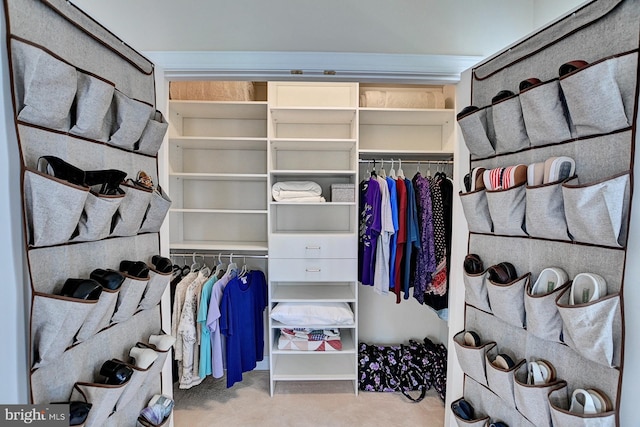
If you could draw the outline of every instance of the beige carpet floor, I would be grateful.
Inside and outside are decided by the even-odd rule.
[[[243,381],[227,390],[226,380],[209,377],[200,385],[189,390],[174,389],[174,426],[179,427],[209,427],[213,426],[266,427],[314,427],[369,426],[396,427],[400,426],[441,427],[444,423],[444,404],[433,390],[429,391],[426,398],[421,403],[412,403],[400,393],[381,393],[361,392],[356,396],[351,382],[277,382],[273,398],[269,393],[269,375],[267,371],[253,371],[243,374]]]

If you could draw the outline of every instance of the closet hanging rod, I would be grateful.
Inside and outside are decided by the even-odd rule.
[[[189,252],[182,252],[178,253],[170,252],[170,257],[184,257],[193,256],[197,257],[232,258],[230,257],[236,258],[263,259],[267,259],[269,255],[242,254],[244,253],[218,253],[214,251],[209,253]]]
[[[395,159],[394,157],[393,162],[398,164],[398,160],[402,160],[402,164],[423,164],[428,165],[426,164],[439,165],[447,165],[455,163],[453,160],[409,160]],[[390,159],[359,159],[359,163],[367,163],[371,164],[375,163],[377,164],[382,162],[390,164],[392,160]]]

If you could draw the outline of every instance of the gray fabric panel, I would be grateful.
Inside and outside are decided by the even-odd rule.
[[[536,162],[543,162],[548,158],[556,156],[567,156],[573,158],[576,164],[576,173],[581,183],[595,182],[618,174],[627,171],[632,167],[630,154],[631,150],[632,134],[630,130],[618,133],[573,141],[540,149],[531,149],[520,153],[510,154],[486,160],[472,162],[472,167],[484,167],[488,169],[519,164],[530,164]]]
[[[86,427],[99,427],[103,426],[108,417],[113,411],[115,404],[127,385],[125,384],[116,386],[94,383],[86,383],[82,382],[75,385],[71,394],[70,401],[81,401],[85,400],[93,405],[83,426]]]
[[[486,424],[489,419],[486,415],[481,413],[474,406],[474,414],[476,418],[475,420],[469,421],[463,419],[459,417],[453,412],[453,417],[459,427],[486,427]],[[453,401],[452,406],[459,401],[463,398]]]
[[[140,388],[145,381],[150,369],[143,369],[139,368],[134,365],[126,364],[133,369],[133,373],[124,390],[115,405],[115,411],[123,411],[131,402],[135,396],[140,390]]]
[[[99,379],[99,371],[103,362],[114,358],[127,360],[129,350],[140,340],[146,340],[150,334],[158,334],[160,330],[160,314],[159,307],[151,310],[141,311],[128,321],[113,326],[104,330],[64,352],[55,362],[40,368],[31,373],[32,394],[34,403],[46,403],[58,401],[68,401],[74,382],[89,382]]]
[[[574,349],[585,358],[607,366],[618,366],[620,359],[620,349],[614,347],[614,341],[621,342],[621,330],[614,327],[616,317],[620,317],[620,300],[618,294],[612,294],[591,303],[573,306],[569,305],[569,299],[570,289],[567,289],[559,298],[557,302],[559,312],[563,321],[563,332],[564,342]]]
[[[520,101],[527,134],[532,145],[540,145],[564,141],[571,138],[571,132],[567,118],[566,109],[561,99],[560,86],[558,80],[553,80],[532,88],[520,94]]]
[[[487,290],[487,283],[486,283],[488,274],[487,271],[480,274],[470,275],[463,271],[463,280],[465,287],[465,302],[483,311],[491,312],[491,308],[489,302]]]
[[[510,427],[535,427],[516,410],[507,406],[500,397],[496,395],[488,389],[466,376],[464,387],[464,398],[482,413],[489,415],[491,422],[501,421],[505,423]]]
[[[635,94],[635,87],[637,79],[638,61],[638,53],[636,52],[618,58],[614,63],[615,79],[620,90],[625,111],[626,117],[630,125],[634,120]]]
[[[459,196],[468,225],[468,229],[473,232],[486,233],[492,232],[493,228],[485,190],[480,190],[474,192],[464,193],[460,192]]]
[[[624,246],[626,242],[626,224],[628,220],[630,191],[630,180],[629,175],[625,174],[600,183],[587,186],[570,186],[566,184],[562,187],[568,229],[574,240],[581,242],[613,246]]]
[[[454,345],[459,364],[464,373],[482,384],[486,385],[485,356],[487,349],[495,345],[495,343],[485,340],[481,334],[482,343],[481,347],[471,347],[464,344],[464,330],[454,336]]]
[[[600,415],[578,415],[568,412],[570,394],[566,386],[552,392],[549,396],[551,416],[554,426],[571,427],[612,427],[616,426],[615,416],[615,412],[610,412]]]
[[[128,185],[120,187],[125,191],[125,197],[118,210],[116,222],[111,236],[131,236],[137,234],[141,226],[153,194],[151,191],[147,191],[140,188]]]
[[[155,394],[161,394],[161,391],[159,381],[157,383],[153,388],[148,389],[144,387],[139,388],[137,393],[131,397],[131,399],[127,405],[122,408],[120,408],[110,416],[105,425],[108,426],[118,427],[127,426],[139,426],[136,422],[140,412],[148,403]],[[148,377],[144,379],[148,382]]]
[[[537,295],[532,295],[530,291],[534,282],[530,282],[530,286],[527,285],[524,302],[526,314],[526,326],[528,332],[542,339],[559,342],[562,331],[562,319],[558,311],[555,301],[559,294],[571,284],[568,283],[558,287],[549,293]]]
[[[154,183],[158,183],[158,179],[156,167],[156,159],[151,157],[136,155],[104,144],[94,143],[68,135],[48,131],[29,126],[19,125],[18,128],[21,144],[23,159],[26,167],[36,169],[38,158],[45,155],[50,155],[62,158],[69,163],[84,170],[98,170],[114,168],[126,172],[128,177],[134,179],[137,175],[138,171],[143,170],[152,178]]]
[[[69,133],[92,139],[102,141],[107,141],[109,136],[109,127],[110,123],[106,120],[111,104],[115,88],[112,84],[82,72],[78,72],[78,87],[76,95],[75,108],[75,122]]]
[[[135,144],[140,138],[151,116],[154,112],[151,106],[144,103],[128,97],[119,91],[115,91],[112,104],[113,118],[107,118],[112,120],[111,127],[111,134],[108,143],[128,150],[133,150]]]
[[[495,146],[495,150],[497,154],[512,152],[527,148],[530,144],[529,138],[526,132],[522,111],[519,98],[520,97],[516,96],[492,105],[492,109],[493,123],[496,135]]]
[[[89,191],[88,187],[77,186],[45,174],[27,170],[24,175],[24,196],[30,244],[37,247],[59,244],[69,241],[78,224]]]
[[[524,298],[525,290],[529,283],[530,277],[529,273],[508,284],[499,284],[489,280],[486,281],[487,290],[489,298],[489,302],[494,315],[513,326],[521,328],[525,326],[525,315]]]
[[[527,384],[527,364],[525,363],[516,370],[514,378],[514,397],[517,410],[537,427],[552,427],[551,420],[548,396],[549,391],[559,384],[555,381],[548,384],[538,385],[533,385]]]
[[[168,125],[161,112],[156,111],[153,118],[148,121],[146,126],[135,149],[139,152],[146,154],[155,156],[160,148],[167,130],[168,129]]]
[[[49,0],[49,3],[54,3],[58,9],[76,16],[83,24],[88,26],[93,34],[106,40],[145,70],[146,74],[136,68],[117,54],[102,45],[49,8],[44,2],[33,0],[9,0],[7,4],[10,27],[12,34],[25,38],[45,47],[71,63],[76,67],[100,76],[115,83],[117,88],[133,98],[143,100],[151,104],[155,104],[155,88],[153,75],[149,74],[154,66],[148,61],[89,19],[78,14],[74,7],[63,0]]]
[[[476,111],[458,120],[459,125],[466,145],[472,155],[478,157],[487,157],[494,154],[494,144],[489,138],[488,125],[493,126],[493,123],[489,124],[487,115],[491,107],[487,107]]]
[[[525,220],[527,232],[530,236],[562,240],[569,240],[564,211],[564,205],[562,193],[562,182],[557,182],[550,184],[544,184],[540,186],[530,187],[526,186],[526,205]]]
[[[618,58],[613,58],[582,69],[560,80],[561,87],[566,100],[571,119],[579,137],[610,132],[630,126],[625,113],[620,90],[615,79],[615,62]]]
[[[108,326],[116,306],[119,290],[115,290],[115,291],[103,288],[98,302],[89,315],[88,315],[76,337],[76,341],[79,342],[86,340],[104,328]]]
[[[159,185],[156,190],[152,194],[148,210],[146,213],[145,217],[139,230],[140,233],[153,232],[159,232],[162,224],[170,208],[172,202],[169,197]]]
[[[137,260],[148,260],[154,255],[159,255],[159,243],[157,234],[148,234],[134,237],[107,239],[100,241],[45,248],[33,249],[28,252],[30,269],[32,274],[32,288],[37,291],[48,293],[55,293],[60,291],[65,280],[70,277],[88,278],[93,270],[98,268],[118,270],[120,261],[124,259]]]
[[[160,303],[163,294],[171,278],[171,273],[163,274],[150,269],[149,274],[150,277],[139,305],[139,309],[144,310],[150,309]]]
[[[640,30],[640,9],[634,1],[600,0],[578,11],[575,16],[570,16],[556,25],[541,32],[532,38],[476,68],[475,73],[482,77],[532,52],[538,51],[524,60],[513,65],[480,82],[473,81],[473,105],[489,105],[493,96],[501,90],[507,89],[516,92],[520,81],[534,76],[544,81],[558,77],[558,68],[564,63],[577,59],[582,59],[590,63],[611,55],[632,50],[638,47],[638,34]],[[549,42],[557,40],[560,34],[569,34],[572,30],[601,15],[597,10],[606,10],[612,7],[612,3],[620,3],[606,17],[572,34],[555,44],[540,51],[536,49],[546,46]]]
[[[121,286],[118,294],[118,298],[115,311],[111,319],[111,323],[119,323],[128,320],[135,313],[149,281],[149,279],[139,279],[122,273],[125,277],[125,279]]]
[[[524,329],[514,327],[504,322],[496,316],[486,313],[469,306],[466,309],[465,330],[475,330],[480,336],[483,342],[495,342],[500,352],[507,353],[515,360],[519,360],[525,357],[524,351],[526,347],[527,333]]]
[[[519,361],[515,358],[516,365],[511,370],[505,370],[494,366],[492,362],[498,354],[503,353],[497,346],[495,346],[488,350],[485,356],[486,358],[486,368],[487,382],[489,387],[496,395],[500,397],[507,406],[515,409],[514,390],[514,372],[524,363],[524,359]]]
[[[112,219],[117,210],[124,198],[124,195],[111,196],[101,195],[90,191],[85,201],[84,210],[79,220],[78,227],[78,234],[72,241],[88,241],[99,240],[108,237],[110,232]]]
[[[500,234],[514,236],[526,236],[523,226],[525,217],[526,201],[524,184],[507,190],[487,191],[486,194],[489,210],[495,233]]]
[[[46,127],[63,131],[69,131],[71,107],[77,90],[77,72],[73,67],[57,59],[38,48],[12,39],[12,58],[14,58],[14,66],[16,93],[16,108],[19,120]]]
[[[74,337],[82,325],[85,319],[92,311],[98,301],[87,301],[52,295],[36,293],[33,300],[32,309],[32,321],[31,328],[33,351],[34,368],[54,364],[65,349],[73,344]]]

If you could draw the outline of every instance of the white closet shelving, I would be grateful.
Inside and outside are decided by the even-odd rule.
[[[170,213],[170,249],[191,250],[267,251],[267,204],[266,200],[267,182],[267,101],[186,101],[172,100],[169,104],[169,181],[173,204]]]
[[[269,186],[283,181],[314,181],[320,185],[326,202],[310,203],[298,203],[276,202],[269,196],[269,310],[281,302],[347,302],[355,314],[354,325],[285,325],[269,319],[271,377],[270,390],[273,395],[277,381],[332,380],[351,381],[357,394],[357,199],[345,202],[331,200],[331,184],[357,184],[357,140],[358,136],[357,105],[358,85],[354,83],[320,83],[270,82],[268,86],[269,100],[269,139],[268,162]],[[340,328],[343,350],[326,352],[278,350],[279,329],[299,327]]]

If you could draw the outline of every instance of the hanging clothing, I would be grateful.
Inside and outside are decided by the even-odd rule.
[[[389,190],[387,184],[386,179],[381,177],[376,177],[380,186],[381,198],[381,231],[378,237],[378,241],[376,249],[376,255],[374,273],[374,291],[380,294],[388,294],[389,290],[389,271],[390,249],[390,243],[391,237],[394,233]]]
[[[219,278],[214,273],[203,286],[200,298],[200,304],[198,308],[197,321],[200,326],[200,346],[199,369],[199,376],[203,378],[212,374],[212,348],[211,344],[210,331],[206,324],[212,290],[215,283]]]
[[[407,237],[407,192],[405,182],[401,177],[396,180],[396,186],[398,198],[397,207],[398,205],[398,227],[396,243],[396,248],[394,269],[393,273],[395,286],[394,291],[396,295],[396,303],[400,303],[401,299],[401,291],[403,288],[402,270],[403,271],[402,261],[404,254]]]
[[[436,270],[435,251],[433,233],[433,222],[431,200],[429,181],[418,172],[414,177],[413,181],[416,193],[416,199],[418,210],[418,216],[420,243],[416,263],[413,287],[413,296],[420,304],[424,304],[424,295],[432,279],[432,275]]]
[[[197,272],[190,272],[179,282],[176,288],[174,299],[174,304],[172,312],[172,328],[171,335],[175,337],[176,341],[174,345],[174,357],[176,361],[181,361],[183,352],[182,337],[178,330],[185,298],[188,287],[196,278],[198,274]]]
[[[361,283],[364,285],[374,285],[375,261],[377,249],[378,238],[382,230],[381,199],[380,184],[373,175],[367,181],[364,187],[363,206],[360,217],[360,239],[362,246],[361,275]]]
[[[415,270],[414,265],[416,256],[419,250],[420,240],[418,225],[417,206],[414,185],[409,179],[405,178],[405,187],[407,191],[407,239],[405,247],[405,253],[403,263],[403,297],[405,300],[410,298],[410,288],[412,284],[412,274]]]
[[[397,244],[398,222],[398,213],[397,190],[396,180],[390,177],[386,177],[387,185],[389,192],[393,232],[390,239],[389,268],[389,289],[395,289],[395,268]]]
[[[224,346],[219,324],[220,316],[220,307],[224,290],[229,281],[235,278],[237,274],[237,266],[231,264],[227,269],[223,276],[214,283],[209,302],[209,308],[207,314],[206,325],[210,335],[211,357],[212,376],[215,378],[220,378],[224,376]]]
[[[432,206],[432,212],[436,269],[432,279],[431,286],[427,289],[427,293],[441,296],[445,294],[447,290],[447,283],[446,279],[447,275],[446,266],[446,248],[445,227],[443,214],[441,189],[439,184],[435,178],[429,178],[430,191]]]

